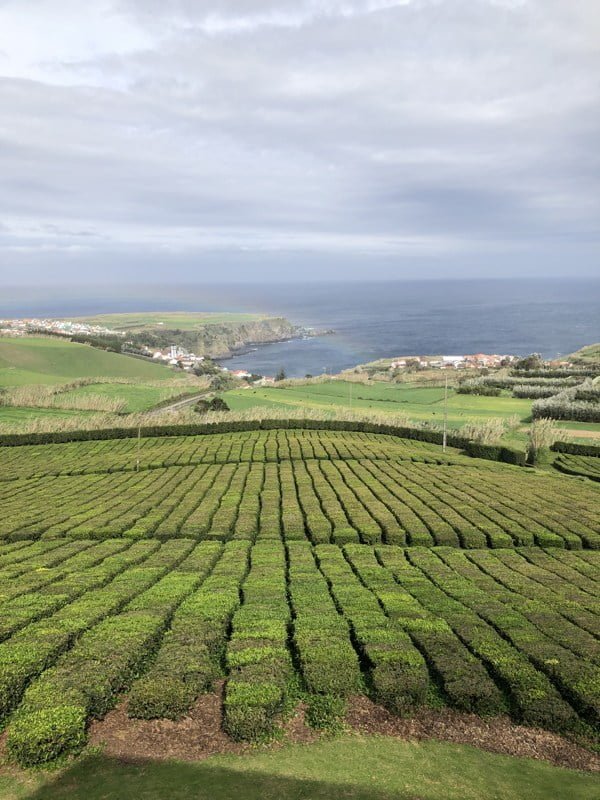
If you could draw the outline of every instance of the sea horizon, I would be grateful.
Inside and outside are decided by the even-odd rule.
[[[244,368],[263,374],[273,374],[282,367],[289,376],[340,372],[357,364],[395,355],[488,352],[522,355],[536,351],[548,359],[564,355],[600,339],[600,278],[505,279],[501,278],[461,279],[345,281],[254,283],[153,284],[110,286],[5,287],[0,302],[0,318],[41,316],[54,318],[135,311],[219,311],[254,312],[286,317],[296,325],[335,330],[333,335],[263,345],[227,360],[226,365],[232,369]]]

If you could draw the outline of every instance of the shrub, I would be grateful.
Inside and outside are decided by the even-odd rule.
[[[129,695],[128,710],[128,715],[135,718],[146,719],[166,718],[173,720],[177,720],[184,716],[189,709],[195,697],[195,692],[193,687],[175,678],[154,678],[150,677],[141,680],[134,685]]]
[[[225,714],[224,727],[231,737],[238,741],[246,740],[255,741],[268,737],[275,731],[275,717],[282,710],[284,702],[284,691],[279,684],[272,682],[248,682],[237,680],[229,683],[224,705]]]
[[[7,738],[7,750],[10,756],[22,766],[34,766],[54,760],[65,752],[75,752],[84,746],[86,739],[86,731],[87,712],[84,707],[63,705],[31,712],[18,717],[10,729]]]
[[[557,440],[552,445],[550,449],[555,452],[566,453],[574,455],[597,457],[600,457],[600,446],[589,444],[581,444],[559,440]]]
[[[346,703],[344,699],[338,696],[334,695],[313,694],[308,698],[305,716],[306,721],[310,727],[320,730],[337,731],[340,727],[346,711]]]
[[[479,395],[484,396],[494,396],[492,397],[500,396],[501,392],[501,388],[498,387],[486,386],[482,384],[473,384],[465,383],[458,386],[456,390],[458,394]]]

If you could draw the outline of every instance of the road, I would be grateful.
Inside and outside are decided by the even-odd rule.
[[[209,399],[214,395],[214,391],[205,391],[186,398],[176,401],[171,404],[150,410],[148,414],[157,414],[172,411],[176,411],[189,405],[192,405],[200,399]]]

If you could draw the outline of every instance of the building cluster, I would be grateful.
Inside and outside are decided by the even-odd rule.
[[[67,336],[81,335],[92,336],[115,336],[124,337],[126,333],[97,325],[93,325],[82,322],[67,320],[61,320],[30,318],[0,320],[0,334],[16,336],[23,336],[35,332],[45,332]]]
[[[204,361],[204,357],[188,351],[178,345],[172,344],[167,349],[150,351],[147,353],[154,360],[189,371],[197,367]]]
[[[390,371],[414,366],[420,369],[464,369],[495,368],[508,365],[516,360],[516,356],[510,355],[488,354],[479,353],[470,355],[445,355],[437,357],[415,356],[400,357],[391,361]]]
[[[201,365],[205,358],[188,351],[178,345],[174,344],[163,350],[148,351],[143,353],[156,361],[187,371],[192,371]],[[242,369],[230,370],[226,367],[216,364],[215,365],[221,372],[226,373],[236,378],[247,381],[247,386],[265,386],[275,384],[275,377],[263,376],[258,377],[249,371]]]

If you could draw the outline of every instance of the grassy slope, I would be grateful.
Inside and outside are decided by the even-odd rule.
[[[223,395],[231,408],[237,410],[259,405],[299,408],[306,407],[335,411],[340,408],[351,408],[355,411],[388,412],[405,414],[416,421],[442,422],[444,403],[444,390],[438,387],[416,387],[394,384],[362,385],[339,381],[288,388],[266,388],[232,391]],[[450,427],[457,427],[471,420],[480,420],[486,417],[507,417],[516,415],[524,422],[530,415],[531,401],[515,399],[510,397],[483,397],[471,395],[459,395],[450,388],[448,403],[448,422]]]
[[[154,328],[189,330],[212,324],[252,322],[264,318],[264,315],[247,313],[223,312],[201,312],[197,313],[187,312],[140,312],[136,313],[109,314],[78,318],[78,321],[99,325],[120,330],[138,330]]]
[[[356,736],[323,741],[310,745],[294,745],[275,751],[238,756],[219,756],[195,763],[148,761],[136,764],[129,764],[97,755],[81,760],[59,774],[27,773],[6,770],[0,774],[0,799],[28,798],[32,800],[118,800],[127,797],[149,800],[241,800],[331,800],[336,797],[351,800],[515,800],[525,797],[529,800],[548,800],[563,797],[591,800],[598,797],[600,782],[598,776],[557,768],[543,762],[492,754],[469,747],[433,741],[419,743],[381,737],[365,738]]]
[[[591,364],[596,364],[600,362],[600,343],[596,343],[582,348],[571,355],[573,359],[584,362],[588,362]]]
[[[186,390],[185,386],[160,387],[141,384],[93,384],[88,386],[80,387],[69,392],[61,393],[60,397],[61,401],[67,401],[71,398],[102,395],[112,399],[122,400],[126,402],[126,412],[133,412],[144,411],[151,408],[168,397],[180,395]],[[191,385],[187,390],[192,391]]]
[[[442,423],[444,410],[444,388],[426,387],[405,384],[377,383],[372,386],[342,381],[333,381],[325,383],[286,388],[261,388],[230,391],[223,396],[232,410],[241,411],[254,407],[299,409],[310,408],[334,412],[341,409],[370,412],[401,413],[418,422]],[[506,417],[517,416],[522,424],[522,430],[509,432],[504,438],[507,443],[522,448],[527,438],[525,427],[530,418],[531,400],[512,398],[508,394],[497,397],[458,394],[450,387],[448,398],[448,428],[457,428],[468,422],[480,422],[489,417]],[[556,425],[572,434],[569,438],[577,439],[577,431],[590,431],[600,433],[600,424],[562,421]]]
[[[172,377],[172,372],[163,366],[127,356],[95,349],[89,346],[51,338],[30,337],[21,339],[0,339],[0,386],[16,386],[38,384],[56,384],[82,377],[124,377],[143,380],[166,380]]]
[[[40,419],[63,419],[75,416],[75,417],[88,416],[95,412],[77,410],[46,408],[39,408],[0,406],[0,423],[10,424],[25,423]]]

